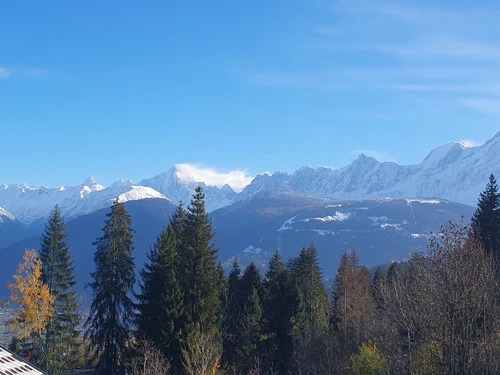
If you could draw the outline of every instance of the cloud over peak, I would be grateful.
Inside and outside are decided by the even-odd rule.
[[[238,169],[227,172],[219,172],[212,168],[208,168],[188,163],[175,164],[175,172],[177,177],[181,180],[187,182],[202,182],[209,186],[216,186],[220,188],[226,184],[230,186],[234,191],[239,192],[243,190],[246,186],[250,184],[254,177],[249,175],[246,170],[242,170]]]

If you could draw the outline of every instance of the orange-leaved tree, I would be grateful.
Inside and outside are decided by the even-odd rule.
[[[53,315],[53,309],[54,297],[50,294],[47,286],[41,280],[41,260],[37,258],[35,250],[26,250],[23,259],[25,261],[18,266],[17,274],[13,275],[15,282],[7,284],[11,294],[11,300],[17,305],[15,309],[13,318],[7,323],[14,327],[19,333],[19,339],[31,339],[36,340],[40,339],[47,324],[48,319]]]

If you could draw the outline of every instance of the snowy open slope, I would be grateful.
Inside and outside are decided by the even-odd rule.
[[[500,132],[482,146],[471,147],[460,141],[452,142],[434,149],[420,164],[403,166],[390,162],[379,162],[371,157],[361,155],[349,165],[340,169],[302,167],[292,174],[280,173],[258,175],[239,195],[239,199],[248,198],[260,191],[267,189],[285,188],[317,196],[346,199],[353,199],[387,197],[410,198],[440,198],[475,206],[479,194],[484,188],[491,173],[500,176]]]
[[[5,219],[14,220],[15,218],[13,214],[1,207],[0,208],[0,223],[4,221]]]
[[[150,198],[156,198],[167,199],[164,195],[148,187],[136,186],[129,181],[122,180],[106,188],[98,184],[89,177],[85,182],[77,186],[54,188],[42,187],[38,188],[24,184],[20,185],[14,184],[0,186],[0,206],[7,210],[18,220],[24,224],[29,224],[39,219],[47,217],[57,203],[63,214],[69,218],[93,212],[111,205],[113,199],[118,198],[121,202]]]

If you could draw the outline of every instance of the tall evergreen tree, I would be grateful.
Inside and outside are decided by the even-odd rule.
[[[242,303],[245,304],[244,300],[249,297],[252,293],[255,288],[260,298],[262,298],[263,289],[262,282],[262,278],[259,270],[252,261],[245,269],[241,278],[240,285],[240,293],[243,299]]]
[[[262,300],[263,292],[260,272],[255,264],[251,263],[246,267],[239,283],[238,300],[240,306],[236,307],[239,311],[235,322],[234,349],[234,358],[233,363],[239,373],[248,373],[255,363],[257,358],[261,361],[262,349],[261,341],[262,331]]]
[[[156,348],[160,349],[165,357],[169,359],[174,368],[180,368],[181,351],[180,346],[180,319],[183,309],[183,297],[178,278],[178,248],[177,237],[171,222],[168,227],[164,228],[158,237],[156,242],[148,255],[149,262],[145,264],[145,268],[141,272],[142,282],[140,286],[141,292],[138,296],[138,309],[137,322],[139,334],[148,340],[152,341]]]
[[[322,331],[327,330],[329,319],[329,305],[327,293],[323,281],[323,276],[319,262],[317,250],[313,243],[307,248],[303,248],[298,256],[294,261],[291,270],[291,276],[293,281],[297,284],[300,289],[304,303],[306,318],[306,325],[304,328],[308,330],[313,328]]]
[[[228,291],[226,301],[226,306],[224,314],[223,333],[224,331],[223,344],[223,362],[232,365],[234,362],[234,350],[237,343],[236,329],[242,305],[241,290],[240,286],[241,280],[241,270],[238,261],[234,261],[231,271],[228,278]]]
[[[328,331],[330,318],[328,296],[323,281],[322,271],[319,265],[317,250],[312,243],[308,248],[303,248],[297,258],[293,261],[291,269],[291,279],[298,289],[297,300],[303,307],[305,318],[299,326],[299,331],[295,336],[295,358],[298,368],[298,373],[323,373],[322,363],[327,354]]]
[[[73,288],[76,282],[73,263],[70,257],[70,249],[66,239],[67,235],[63,218],[57,204],[51,214],[45,226],[45,230],[41,238],[40,259],[42,263],[41,281],[48,286],[49,292],[54,298],[54,315],[50,317],[46,328],[45,347],[45,361],[44,366],[54,375],[67,372],[75,355],[79,333],[76,328],[80,321],[80,316],[75,292]]]
[[[386,273],[386,277],[387,283],[392,284],[396,279],[396,275],[401,271],[401,267],[397,261],[393,261],[389,266]]]
[[[498,271],[500,263],[500,195],[495,177],[492,173],[485,189],[480,195],[476,211],[473,216],[472,221],[472,225],[474,232],[480,239],[486,252],[494,257]]]
[[[257,288],[253,287],[249,295],[245,296],[243,307],[237,326],[237,344],[235,349],[236,359],[236,368],[243,374],[247,374],[262,362],[263,355],[261,342],[262,340],[262,305]]]
[[[205,209],[204,195],[201,187],[197,187],[186,214],[182,246],[180,258],[180,279],[184,297],[184,312],[183,316],[184,332],[188,333],[198,325],[206,332],[213,330],[218,332],[221,326],[223,313],[221,301],[225,281],[221,273],[221,269],[217,262],[218,258],[218,250],[213,246],[212,242],[214,235],[211,222]]]
[[[97,369],[100,374],[112,375],[125,374],[125,368],[123,363],[129,357],[129,329],[134,317],[134,305],[130,297],[135,282],[134,265],[132,254],[134,249],[133,240],[134,231],[131,227],[131,218],[124,205],[116,199],[113,204],[105,222],[102,235],[93,243],[96,248],[94,259],[96,267],[95,271],[91,273],[93,280],[89,285],[92,289],[93,297],[89,316],[86,322],[86,337],[90,339],[91,347],[95,349],[94,358],[98,360]]]
[[[292,373],[293,368],[293,361],[290,361],[290,353],[293,353],[293,325],[296,320],[296,301],[293,287],[290,280],[289,273],[278,252],[276,252],[270,260],[264,283],[265,287],[264,314],[264,333],[267,338],[265,344],[266,352],[270,358],[265,361],[268,368],[278,375],[283,375]]]

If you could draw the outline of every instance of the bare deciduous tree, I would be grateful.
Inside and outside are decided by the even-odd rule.
[[[160,350],[156,348],[152,342],[148,340],[139,341],[135,349],[135,355],[131,362],[131,375],[166,375],[170,373],[171,367],[169,361],[165,359]]]

